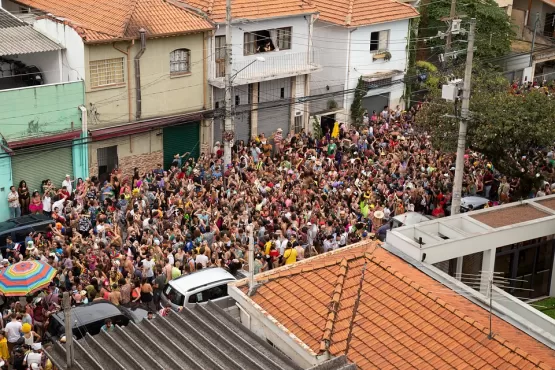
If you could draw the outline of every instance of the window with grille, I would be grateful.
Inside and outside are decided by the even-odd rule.
[[[170,74],[186,73],[190,72],[190,51],[187,49],[178,49],[170,52]]]
[[[291,49],[291,27],[287,27],[285,28],[281,28],[277,29],[277,42],[279,50],[284,50]]]
[[[384,51],[388,49],[389,34],[389,30],[384,30],[386,31],[379,31],[373,32],[371,33],[370,48],[370,52]]]
[[[120,58],[115,58],[102,60],[92,61],[89,62],[89,69],[90,73],[91,87],[99,87],[120,84],[124,82],[124,57]]]
[[[225,36],[215,36],[215,53],[216,73],[216,77],[225,77],[225,56],[226,52],[225,45]]]
[[[294,129],[295,133],[300,133],[303,127],[303,115],[298,115],[294,117]]]

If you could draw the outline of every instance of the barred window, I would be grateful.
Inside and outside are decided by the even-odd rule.
[[[277,43],[279,50],[284,50],[291,49],[291,32],[292,28],[291,27],[287,27],[285,28],[281,28],[277,29]]]
[[[92,61],[89,62],[90,77],[91,83],[91,87],[99,87],[119,84],[124,82],[124,57],[120,58],[116,58]]]
[[[179,73],[190,72],[190,50],[186,49],[178,49],[170,52],[170,74]]]

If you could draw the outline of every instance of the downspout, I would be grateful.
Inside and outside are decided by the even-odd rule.
[[[130,74],[131,69],[130,58],[130,50],[133,44],[134,44],[134,39],[128,46],[126,51],[124,51],[120,49],[115,46],[115,42],[113,43],[112,44],[113,48],[118,51],[125,55],[127,60],[127,81],[128,103],[128,112],[129,122],[132,122],[132,112],[131,91],[131,83],[130,78],[131,72]]]
[[[87,109],[83,104],[78,107],[81,112],[82,132],[80,145],[82,145],[80,152],[82,169],[81,173],[85,178],[89,177],[89,170],[88,165],[89,161],[88,150],[89,137],[88,132],[88,120]]]
[[[142,111],[141,86],[140,60],[146,49],[146,31],[143,27],[139,30],[140,38],[140,49],[134,58],[135,68],[136,107],[136,116],[135,118],[137,122],[141,119]]]
[[[352,33],[358,29],[359,28],[355,28],[351,30],[349,30],[348,37],[348,44],[347,42],[348,48],[347,59],[346,66],[347,64],[346,79],[344,89],[346,92],[349,88],[350,75],[351,61],[351,45]],[[344,101],[343,108],[346,112],[345,114],[347,118],[345,121],[348,123],[350,120],[350,115],[347,109],[347,105],[348,95],[347,93],[344,93]]]

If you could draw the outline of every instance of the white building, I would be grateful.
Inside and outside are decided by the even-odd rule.
[[[392,107],[400,104],[404,89],[403,79],[406,72],[409,54],[408,45],[410,34],[410,20],[419,16],[418,12],[411,5],[389,0],[365,0],[356,2],[345,0],[332,1],[328,0],[317,0],[312,2],[320,13],[314,25],[313,45],[315,49],[320,49],[323,67],[322,71],[311,75],[311,95],[317,95],[338,92],[330,97],[311,103],[311,114],[318,116],[326,115],[330,118],[324,121],[350,121],[350,106],[354,97],[353,93],[341,93],[356,88],[360,76],[367,82],[368,92],[362,103],[371,115],[373,109],[379,113],[386,105]]]
[[[242,140],[246,143],[252,136],[262,133],[269,137],[280,127],[283,131],[284,136],[291,131],[307,127],[308,121],[305,104],[293,104],[294,99],[309,95],[309,73],[319,70],[317,50],[313,50],[309,41],[311,36],[311,26],[317,10],[302,0],[267,0],[252,2],[248,4],[232,2],[232,86],[232,102],[234,109],[235,140]],[[213,128],[213,142],[222,141],[225,89],[224,91],[226,30],[225,19],[225,0],[218,0],[209,6],[206,1],[192,0],[187,3],[206,13],[209,18],[216,23],[216,30],[208,46],[208,83],[212,92],[213,106],[216,111]]]

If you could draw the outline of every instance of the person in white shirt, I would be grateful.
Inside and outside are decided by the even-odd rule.
[[[26,356],[24,360],[24,364],[28,366],[29,369],[40,369],[40,365],[42,360],[42,347],[41,343],[33,343],[31,346],[32,352],[29,352]],[[39,364],[39,367],[35,366]]]
[[[154,277],[154,273],[153,268],[155,266],[155,262],[151,259],[151,255],[147,253],[146,259],[141,260],[144,273],[144,276],[150,281],[152,281]]]
[[[22,323],[16,319],[17,316],[15,312],[10,315],[11,320],[5,327],[6,334],[8,343],[8,349],[11,353],[11,351],[20,338],[21,336]]]
[[[195,264],[201,264],[203,268],[206,268],[209,260],[207,256],[204,253],[204,248],[201,248],[199,252],[201,252],[196,256],[195,260]]]
[[[65,186],[67,190],[71,195],[73,190],[72,183],[76,180],[71,180],[69,175],[66,174],[65,180],[62,181],[62,187],[64,187]]]
[[[52,211],[52,200],[49,194],[47,193],[46,193],[43,198],[42,202],[43,206],[43,212],[47,214],[48,216]]]

